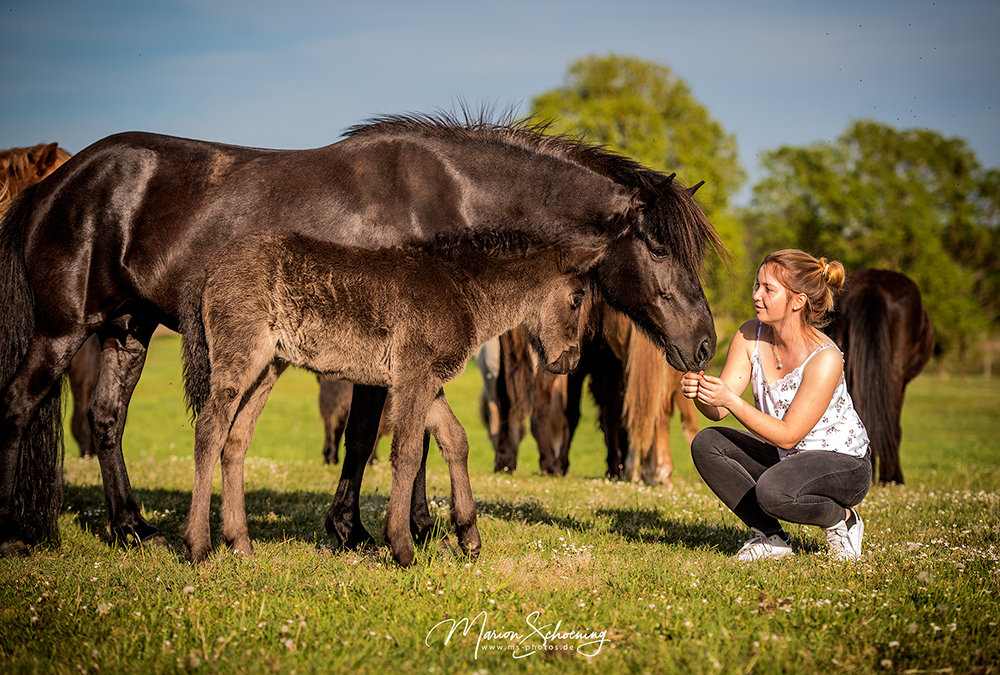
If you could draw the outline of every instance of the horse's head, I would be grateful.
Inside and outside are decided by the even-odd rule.
[[[44,179],[70,158],[70,153],[59,147],[56,142],[29,147],[12,148],[0,152],[0,215],[4,214],[15,196],[27,187]]]
[[[706,243],[722,247],[714,230],[692,197],[696,188],[688,189],[675,183],[674,177],[658,175],[637,193],[637,205],[625,220],[623,236],[615,237],[597,267],[597,276],[602,295],[615,308],[627,314],[640,329],[661,349],[670,365],[683,372],[702,370],[715,353],[716,337],[713,319],[699,279],[699,273]]]
[[[586,314],[592,294],[588,289],[589,284],[584,274],[597,262],[604,249],[573,249],[560,254],[559,267],[566,271],[556,278],[544,300],[528,314],[524,324],[529,343],[549,372],[560,374],[567,373],[575,369],[579,363],[581,355],[581,342],[584,325],[580,318]]]

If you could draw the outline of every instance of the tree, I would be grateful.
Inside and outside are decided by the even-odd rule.
[[[697,193],[698,200],[723,241],[737,259],[741,258],[743,241],[742,228],[729,206],[730,198],[745,180],[745,173],[739,163],[736,142],[694,97],[688,85],[667,66],[625,56],[610,55],[604,57],[588,56],[570,65],[564,86],[541,94],[531,101],[531,114],[539,120],[550,121],[553,132],[581,136],[624,154],[653,169],[676,174],[689,185],[704,180],[705,184]],[[710,261],[706,291],[716,317],[728,314],[733,322],[731,302],[734,279],[723,271],[717,261]],[[745,302],[741,302],[741,311],[745,313]]]
[[[898,130],[873,121],[854,122],[835,143],[819,143],[803,147],[785,146],[764,155],[763,164],[769,175],[755,186],[746,224],[749,250],[758,257],[771,250],[793,247],[842,261],[849,270],[872,266],[904,272],[919,284],[936,329],[939,346],[964,359],[991,324],[995,331],[1000,325],[998,238],[998,207],[1000,176],[996,170],[984,171],[965,142],[927,130]]]

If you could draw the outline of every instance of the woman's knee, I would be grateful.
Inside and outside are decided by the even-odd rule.
[[[697,464],[700,460],[704,460],[711,456],[720,454],[720,442],[724,442],[725,438],[715,428],[709,427],[699,431],[691,442],[691,453],[693,461]]]

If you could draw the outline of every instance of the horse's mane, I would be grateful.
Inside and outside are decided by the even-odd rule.
[[[486,144],[492,143],[513,146],[573,163],[606,177],[620,185],[634,189],[644,196],[657,196],[651,209],[658,213],[641,219],[641,234],[647,241],[668,246],[673,254],[692,268],[699,267],[703,259],[706,243],[721,252],[725,248],[714,229],[693,197],[693,193],[672,175],[650,169],[627,157],[602,146],[590,143],[581,137],[549,133],[550,122],[540,122],[530,117],[516,120],[510,112],[493,121],[485,111],[475,115],[466,110],[462,120],[452,113],[393,115],[376,117],[348,129],[344,134],[349,137],[411,135]]]
[[[487,257],[492,260],[506,257],[523,258],[533,254],[570,249],[602,249],[608,245],[608,239],[569,230],[543,234],[538,232],[522,230],[502,231],[478,231],[470,229],[461,231],[440,233],[428,242],[414,242],[404,247],[418,250],[451,259],[465,259],[471,256]]]
[[[50,144],[42,143],[31,147],[15,147],[0,151],[0,215],[5,212],[16,195],[36,179],[36,172],[40,159],[45,153]],[[60,164],[68,160],[72,154],[60,147],[56,147],[56,162]]]

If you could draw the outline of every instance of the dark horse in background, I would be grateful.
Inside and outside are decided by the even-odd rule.
[[[26,554],[26,543],[59,536],[56,519],[60,505],[59,380],[82,343],[95,332],[102,346],[100,373],[88,413],[102,473],[113,537],[149,545],[167,545],[159,531],[142,518],[128,479],[121,444],[128,403],[142,370],[150,338],[160,323],[177,331],[183,285],[234,237],[262,229],[282,229],[333,242],[374,248],[427,241],[443,232],[580,229],[610,238],[609,250],[591,273],[603,299],[629,316],[651,338],[677,370],[700,370],[714,354],[716,339],[712,317],[698,277],[706,245],[720,246],[718,237],[688,190],[671,177],[579,140],[551,136],[534,124],[423,117],[391,117],[355,127],[339,142],[317,149],[289,151],[255,149],[142,133],[118,134],[84,149],[44,181],[26,189],[11,208],[0,232],[0,304],[4,309],[0,343],[0,555]],[[360,521],[359,497],[365,464],[373,446],[387,390],[366,385],[355,387],[342,476],[326,521],[327,532],[349,547],[373,540]],[[413,498],[412,528],[425,533],[433,526],[419,475]]]
[[[934,331],[917,285],[902,273],[879,269],[862,269],[847,276],[839,299],[836,319],[827,327],[827,332],[838,344],[845,356],[845,378],[855,406],[868,431],[880,483],[902,483],[904,479],[899,456],[901,434],[900,417],[907,384],[918,375],[929,361],[934,352]]]

